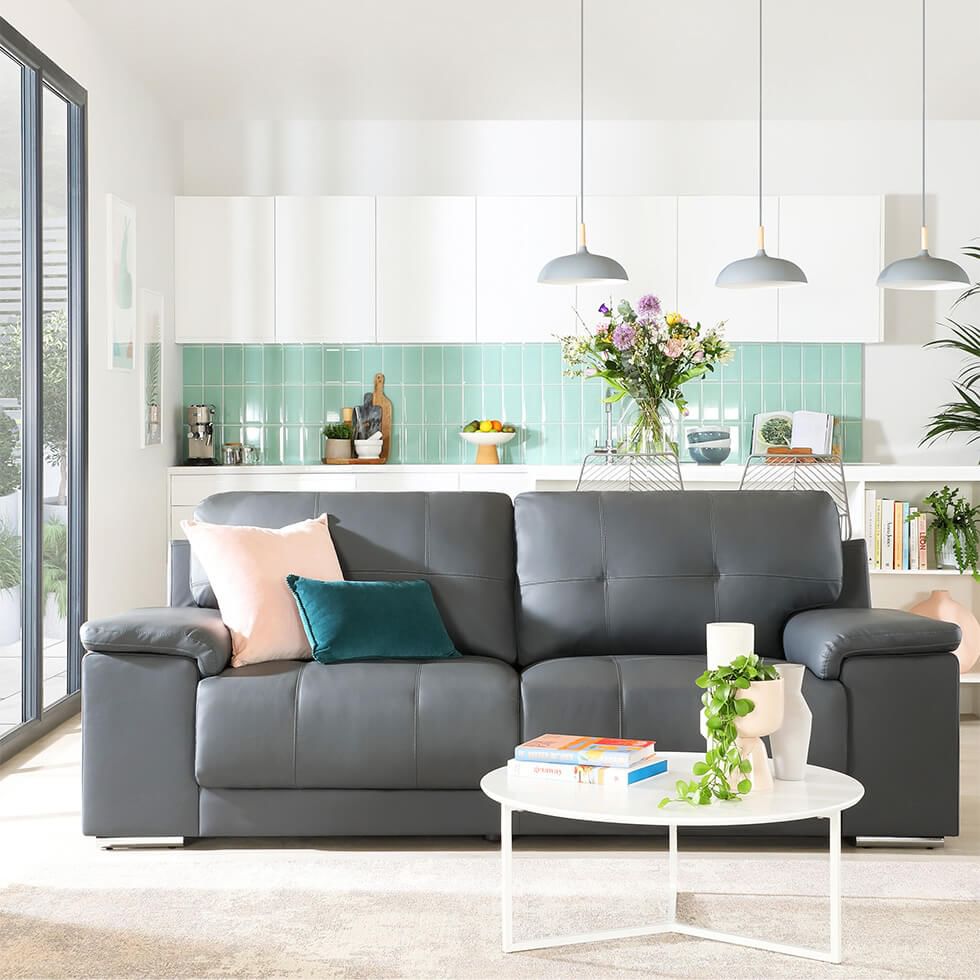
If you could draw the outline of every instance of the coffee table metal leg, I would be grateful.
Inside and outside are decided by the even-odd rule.
[[[678,881],[678,834],[676,825],[668,825],[668,870],[669,880],[668,919],[658,925],[611,929],[585,934],[549,937],[517,943],[513,942],[513,908],[512,893],[513,875],[512,820],[513,808],[501,805],[501,854],[502,948],[504,952],[516,952],[617,939],[673,933],[793,956],[835,963],[842,962],[841,924],[842,902],[841,875],[841,815],[839,811],[829,817],[830,897],[830,951],[771,942],[751,937],[725,933],[677,921],[676,916]]]
[[[841,926],[842,912],[841,861],[841,811],[831,814],[829,831],[830,845],[830,885],[829,889],[830,905],[830,944],[831,962],[840,963],[842,958]]]
[[[668,857],[669,879],[669,889],[667,918],[668,922],[676,922],[678,882],[678,833],[676,824],[670,824],[669,829],[669,852]]]
[[[510,952],[513,944],[512,875],[512,809],[505,805],[501,805],[501,862],[502,874],[501,887],[502,909],[502,948],[504,952]]]

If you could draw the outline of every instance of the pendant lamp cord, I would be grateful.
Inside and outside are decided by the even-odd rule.
[[[922,0],[922,110],[921,133],[921,180],[922,184],[921,191],[921,227],[926,228],[926,0]]]
[[[584,10],[585,0],[580,0],[580,135],[580,224],[584,226],[584,90]]]
[[[758,50],[759,70],[758,74],[759,86],[759,115],[758,138],[759,174],[758,205],[758,224],[761,229],[763,225],[763,0],[759,0],[758,31]]]

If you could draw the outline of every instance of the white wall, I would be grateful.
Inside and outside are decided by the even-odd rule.
[[[573,122],[465,122],[308,121],[280,122],[191,121],[184,124],[184,194],[575,194],[577,189],[577,125]],[[766,190],[774,194],[886,194],[886,253],[889,260],[918,250],[919,127],[917,122],[772,121],[766,129]],[[752,194],[756,185],[756,125],[752,122],[587,122],[586,189],[595,194]],[[946,351],[921,352],[921,344],[933,337],[955,294],[888,293],[885,308],[885,343],[866,348],[864,448],[868,462],[975,463],[979,451],[956,442],[922,449],[917,444],[928,416],[952,393],[948,382],[959,362]],[[930,223],[933,253],[955,258],[961,246],[980,235],[980,187],[975,162],[980,154],[980,122],[943,121],[929,124]],[[980,317],[980,305],[959,311],[961,316]],[[746,252],[754,246],[754,229],[746,229]],[[980,278],[976,263],[966,265],[973,278]]]
[[[166,512],[166,468],[176,458],[174,416],[180,405],[181,372],[175,344],[165,343],[165,392],[172,394],[162,447],[138,449],[138,393],[136,372],[108,371],[106,316],[106,194],[112,192],[133,204],[137,214],[137,286],[157,290],[165,296],[168,336],[172,338],[173,280],[173,199],[180,185],[180,128],[165,117],[114,50],[100,41],[66,0],[1,0],[0,14],[88,91],[90,351],[89,388],[90,443],[89,468],[89,615],[100,616],[136,606],[160,604],[165,598]]]

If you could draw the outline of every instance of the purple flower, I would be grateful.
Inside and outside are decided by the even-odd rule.
[[[598,308],[598,312],[604,315],[608,315],[611,311],[609,307],[604,303]]]
[[[631,324],[622,323],[615,328],[612,335],[612,342],[618,351],[625,351],[631,349],[634,345],[636,341],[636,330]]]
[[[639,298],[637,305],[637,310],[641,315],[646,314],[657,316],[661,313],[661,304],[659,298],[651,294],[647,294]]]

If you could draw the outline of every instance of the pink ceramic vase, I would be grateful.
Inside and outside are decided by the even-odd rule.
[[[948,590],[935,590],[924,600],[911,608],[910,612],[936,620],[954,623],[961,627],[963,641],[955,653],[960,663],[960,674],[968,672],[980,657],[980,624],[975,616],[969,610],[952,598]]]

